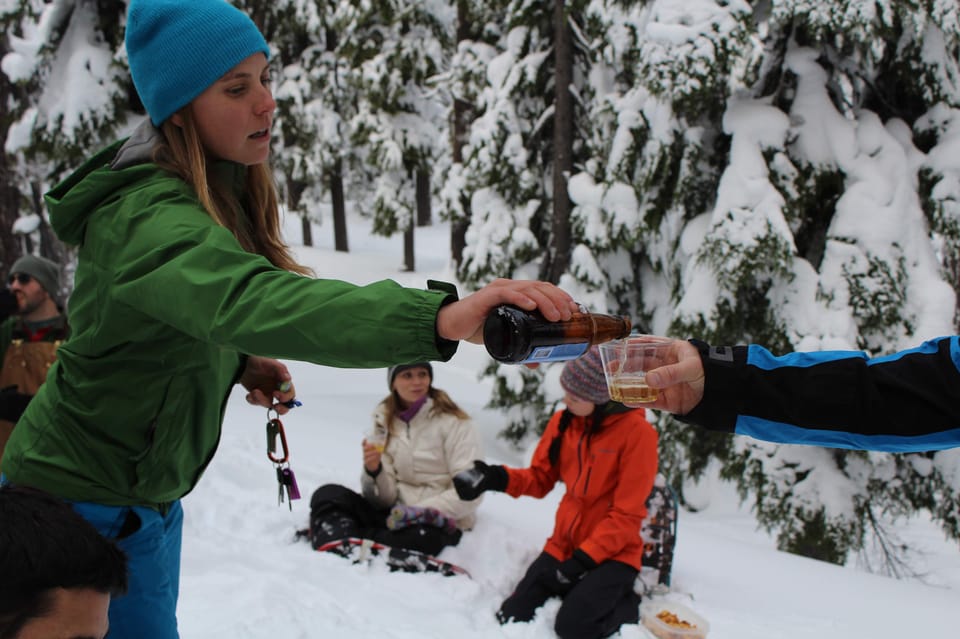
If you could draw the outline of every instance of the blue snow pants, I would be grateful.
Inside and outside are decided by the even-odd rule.
[[[176,612],[179,584],[183,513],[180,501],[175,501],[164,515],[150,508],[135,506],[107,506],[90,502],[70,502],[75,511],[93,524],[101,534],[115,541],[128,557],[128,594],[112,599],[109,610],[109,631],[106,639],[178,639]]]

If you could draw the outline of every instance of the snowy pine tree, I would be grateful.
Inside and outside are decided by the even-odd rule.
[[[272,161],[283,189],[288,210],[301,217],[305,244],[312,244],[311,223],[321,223],[324,217],[332,218],[336,250],[347,251],[346,222],[346,193],[361,190],[353,185],[362,182],[364,175],[359,150],[351,145],[348,123],[355,113],[356,83],[352,78],[353,70],[343,53],[343,40],[356,30],[357,12],[348,4],[319,3],[312,0],[283,0],[279,2],[264,3],[263,10],[269,17],[265,35],[278,52],[277,70],[274,85],[278,141],[275,145]]]
[[[463,154],[463,163],[453,175],[469,204],[470,219],[459,273],[461,280],[474,287],[497,277],[556,279],[554,271],[563,271],[570,262],[571,233],[567,183],[571,167],[582,162],[585,111],[577,91],[590,72],[591,54],[582,36],[586,2],[544,4],[515,1],[482,14],[487,20],[501,18],[502,28],[487,27],[480,33],[487,38],[460,46],[457,71],[465,91],[474,101],[476,113]],[[522,439],[541,429],[554,405],[543,395],[541,371],[525,371],[519,376],[494,365],[487,372],[497,377],[491,406],[524,404],[511,410],[504,435],[513,440]]]
[[[126,124],[134,92],[121,53],[125,3],[120,1],[98,2],[91,0],[21,0],[4,4],[0,14],[5,33],[1,50],[5,108],[1,124],[6,170],[2,171],[3,212],[0,216],[3,228],[5,251],[13,248],[8,235],[17,213],[40,216],[41,253],[60,262],[67,261],[66,251],[49,230],[41,195],[95,151],[112,140]]]
[[[498,277],[544,278],[569,259],[558,283],[593,310],[630,314],[643,331],[724,343],[757,342],[777,351],[858,348],[877,355],[916,345],[925,338],[955,333],[960,272],[960,13],[956,0],[897,2],[890,0],[595,0],[549,4],[517,0],[456,2],[460,31],[455,39],[454,4],[438,0],[341,2],[237,0],[262,27],[278,51],[277,89],[282,136],[277,159],[291,207],[305,215],[336,201],[332,178],[339,175],[361,210],[376,214],[380,232],[412,228],[418,170],[444,172],[443,215],[470,222],[458,274],[468,288]],[[661,465],[679,487],[714,471],[735,484],[782,548],[840,563],[877,547],[882,570],[902,575],[902,559],[888,523],[926,509],[952,539],[960,539],[960,451],[899,455],[785,446],[703,433],[656,414],[661,436]],[[4,111],[0,123],[5,149],[0,199],[4,253],[20,248],[6,236],[18,209],[38,214],[41,193],[95,150],[125,131],[135,100],[121,51],[124,1],[18,0],[0,4]],[[528,439],[556,406],[558,365],[537,369],[492,366],[495,405],[505,408],[510,438]],[[458,162],[450,160],[446,120],[455,99],[468,111]],[[569,83],[571,124],[557,127],[557,76]],[[567,229],[555,217],[558,183],[572,203]],[[555,53],[569,44],[573,62],[568,75],[558,74]],[[556,172],[556,157],[571,164]]]
[[[438,193],[439,217],[451,223],[451,250],[453,263],[458,270],[463,262],[466,243],[466,232],[472,218],[470,202],[475,186],[469,183],[464,161],[470,131],[480,107],[479,97],[486,84],[487,66],[497,53],[495,46],[502,36],[504,0],[488,2],[480,0],[456,0],[456,41],[449,65],[439,84],[447,94],[452,107],[450,118],[450,162],[440,170],[440,187]]]
[[[400,230],[406,233],[405,268],[413,269],[412,233],[420,212],[429,211],[433,190],[432,172],[435,166],[447,163],[442,157],[450,151],[447,130],[449,107],[437,85],[438,76],[446,70],[453,40],[455,13],[449,3],[431,0],[404,1],[392,0],[373,0],[358,4],[357,31],[352,36],[347,53],[358,84],[357,111],[349,123],[354,144],[363,149],[365,164],[373,176],[373,191],[362,207],[374,215],[374,232],[388,236]]]
[[[948,159],[955,144],[958,85],[957,9],[955,3],[771,2],[660,0],[652,2],[592,2],[580,33],[591,62],[577,89],[587,116],[577,173],[570,179],[574,242],[570,270],[559,283],[595,309],[629,312],[642,330],[723,343],[760,342],[775,351],[857,348],[882,355],[955,330],[958,230],[958,162]],[[699,478],[714,459],[756,509],[759,522],[777,535],[782,548],[842,563],[894,518],[928,507],[952,538],[960,538],[956,453],[896,456],[767,444],[699,432],[660,414],[662,464],[677,482]],[[491,61],[480,116],[473,130],[464,172],[473,192],[473,218],[463,278],[519,275],[544,247],[538,242],[549,167],[533,164],[526,142],[536,137],[542,122],[523,88],[543,59],[527,56],[533,39],[525,29]],[[500,405],[507,394],[523,402],[537,397],[523,376],[500,377],[492,403]],[[509,423],[512,435],[538,425],[528,410],[526,424]],[[481,190],[492,183],[496,200]]]
[[[956,80],[957,42],[943,33],[957,18],[944,2],[932,11],[899,3],[846,2],[689,3],[651,2],[641,54],[645,72],[641,83],[652,94],[669,101],[676,118],[712,129],[717,143],[700,146],[692,153],[723,169],[713,198],[700,210],[675,197],[679,220],[667,215],[660,223],[663,238],[679,238],[669,271],[680,273],[679,288],[668,286],[675,309],[667,324],[655,319],[654,329],[680,336],[693,335],[716,343],[759,342],[777,351],[859,347],[877,355],[914,345],[924,338],[953,333],[955,299],[936,252],[949,264],[951,245],[939,239],[940,227],[950,229],[950,197],[921,203],[918,171],[937,175],[946,194],[951,170],[930,170],[911,126],[922,125],[928,136],[946,126],[944,119],[931,122],[928,111],[954,110],[960,97]],[[956,538],[957,487],[942,479],[956,475],[958,456],[952,453],[920,456],[933,462],[896,461],[894,456],[766,444],[740,438],[703,437],[665,417],[661,422],[667,463],[678,476],[696,477],[713,457],[722,461],[722,475],[737,482],[743,496],[752,500],[759,522],[777,534],[781,548],[841,563],[864,543],[877,513],[895,517],[922,507],[924,494],[947,533]],[[936,211],[932,234],[923,210]]]

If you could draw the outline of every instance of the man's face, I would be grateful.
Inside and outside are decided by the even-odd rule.
[[[49,296],[37,279],[29,275],[21,273],[12,273],[9,279],[9,288],[16,296],[20,315],[28,316],[39,308],[45,303]]]
[[[108,610],[111,596],[91,589],[66,589],[58,588],[53,591],[53,606],[48,615],[28,621],[15,639],[104,639],[108,629]]]

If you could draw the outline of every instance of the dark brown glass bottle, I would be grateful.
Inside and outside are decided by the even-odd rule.
[[[526,311],[510,305],[500,305],[487,316],[484,325],[484,344],[491,357],[498,361],[506,363],[534,363],[575,359],[587,351],[591,345],[625,337],[630,333],[632,325],[629,318],[597,313],[575,313],[570,320],[553,322],[547,320],[537,311]]]

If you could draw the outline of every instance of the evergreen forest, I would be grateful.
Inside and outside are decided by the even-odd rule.
[[[462,289],[474,289],[500,276],[556,282],[593,311],[629,315],[640,331],[723,344],[760,343],[772,351],[854,349],[881,356],[956,331],[960,274],[960,4],[952,0],[238,0],[270,41],[276,114],[272,163],[287,215],[302,220],[302,236],[287,241],[311,245],[317,228],[334,235],[336,250],[349,251],[347,215],[370,217],[374,231],[402,242],[405,267],[416,270],[416,227],[443,221],[450,227],[450,258]],[[40,253],[70,266],[74,250],[60,243],[47,224],[42,195],[100,148],[129,132],[144,118],[123,51],[125,0],[0,0],[0,97],[5,108],[0,113],[0,275],[21,253]],[[661,469],[680,494],[695,481],[731,481],[782,549],[840,564],[859,558],[879,573],[910,575],[909,553],[895,537],[897,520],[927,510],[949,538],[960,543],[960,450],[898,455],[773,444],[707,433],[651,412],[661,438]],[[519,445],[529,444],[557,404],[544,381],[559,371],[492,364],[483,374],[496,380],[490,403],[504,412],[503,436]]]

